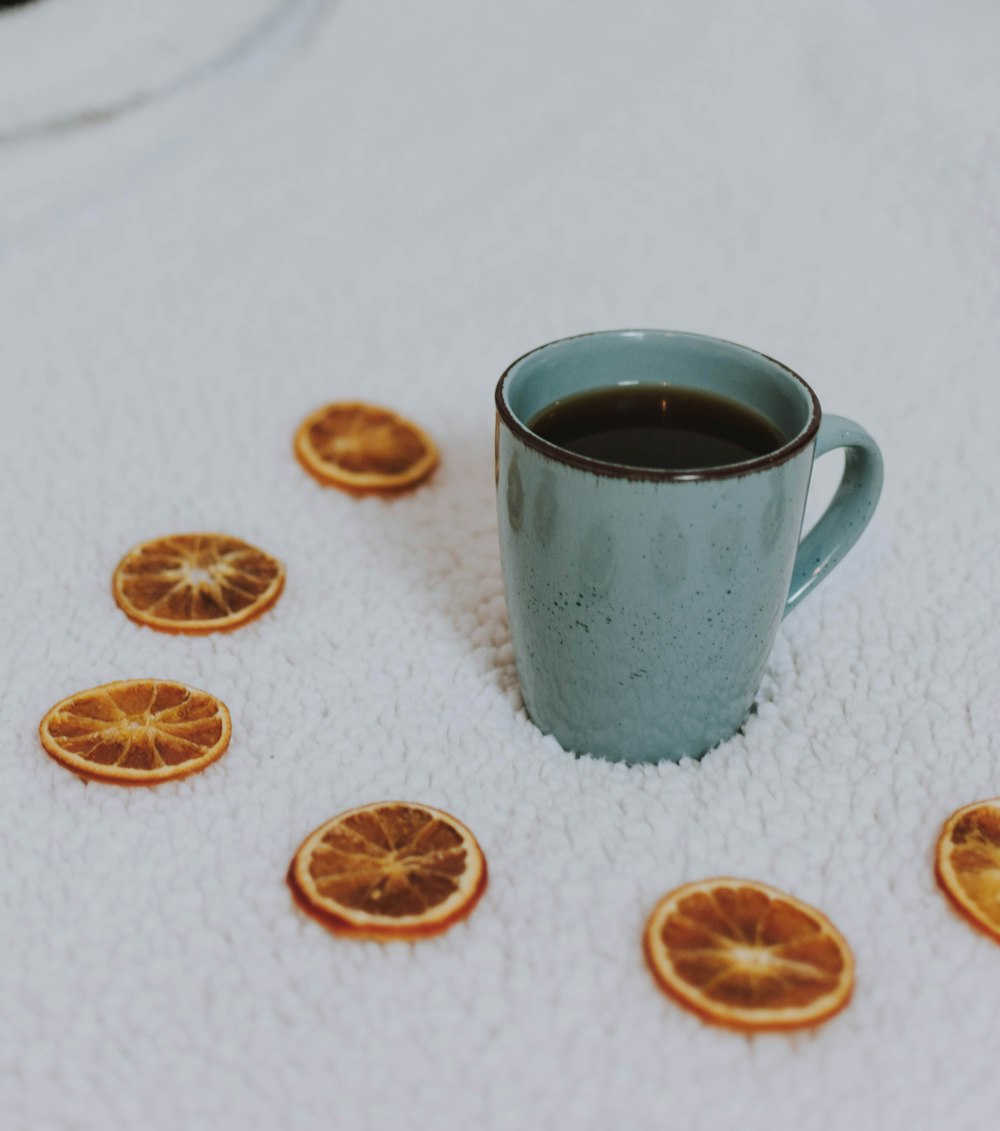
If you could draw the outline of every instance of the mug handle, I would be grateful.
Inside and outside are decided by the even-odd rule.
[[[817,434],[814,459],[838,447],[845,448],[845,464],[842,479],[831,502],[816,524],[800,543],[795,559],[789,593],[783,616],[787,614],[830,573],[856,542],[872,517],[882,489],[884,475],[881,451],[866,429],[848,419],[837,416],[824,416]]]

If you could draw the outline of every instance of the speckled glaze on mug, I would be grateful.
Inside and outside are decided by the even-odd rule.
[[[525,706],[533,721],[568,750],[632,763],[698,757],[739,730],[752,707],[782,617],[825,577],[853,545],[872,516],[884,477],[879,448],[863,428],[841,417],[822,417],[817,397],[804,381],[781,363],[740,345],[693,334],[643,330],[602,332],[556,341],[522,356],[507,369],[497,386],[496,461],[500,547],[510,627]],[[760,412],[777,426],[786,443],[766,456],[704,471],[664,472],[607,463],[571,453],[533,434],[527,424],[542,408],[575,393],[633,383],[679,384],[729,396]],[[835,497],[813,530],[799,542],[814,457],[838,447],[845,448],[845,471]]]

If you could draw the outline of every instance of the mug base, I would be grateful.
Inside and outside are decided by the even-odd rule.
[[[677,763],[685,759],[697,761],[742,731],[750,716],[756,712],[756,701],[752,701],[735,724],[731,722],[711,727],[691,728],[683,734],[674,733],[670,738],[660,734],[647,739],[632,735],[628,739],[616,741],[608,736],[584,741],[570,728],[546,725],[538,720],[526,704],[526,715],[542,733],[555,739],[562,749],[575,758],[591,757],[606,761],[631,765],[653,765],[665,763]]]

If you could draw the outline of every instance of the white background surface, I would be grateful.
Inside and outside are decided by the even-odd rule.
[[[261,48],[130,114],[0,144],[0,499],[0,759],[0,1111],[4,1128],[772,1128],[970,1128],[997,1112],[1000,950],[954,917],[933,884],[930,851],[949,810],[1000,790],[997,436],[1000,366],[1000,17],[991,3],[383,2],[303,3]],[[847,561],[782,627],[755,716],[743,734],[698,763],[637,770],[569,757],[535,730],[521,711],[504,614],[492,497],[492,386],[506,362],[541,341],[588,329],[629,325],[690,329],[738,340],[780,358],[807,377],[828,410],[859,418],[883,444],[889,477],[877,519]],[[707,1028],[655,992],[638,940],[650,906],[671,885],[721,872],[763,878],[823,907],[851,940],[859,963],[856,997],[848,1012],[813,1034],[749,1039]],[[292,908],[282,874],[303,835],[341,808],[393,795],[441,805],[471,825],[489,857],[492,885],[472,918],[435,942],[384,947],[336,940]],[[181,679],[221,696],[234,713],[231,751],[200,777],[150,792],[85,786],[42,754],[35,727],[52,702],[101,681],[147,674]],[[122,551],[147,536],[198,528],[227,530],[283,557],[290,581],[275,611],[236,635],[170,639],[133,626],[113,607],[108,580]],[[295,423],[319,402],[361,396],[410,414],[437,435],[444,463],[430,486],[397,502],[360,501],[317,487],[289,455]],[[73,44],[39,43],[51,68]]]

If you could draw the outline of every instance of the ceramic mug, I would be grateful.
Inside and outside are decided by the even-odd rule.
[[[568,750],[634,763],[698,757],[739,730],[750,713],[781,619],[822,580],[853,545],[871,518],[881,491],[883,472],[880,450],[865,429],[842,417],[824,416],[811,388],[786,366],[750,348],[695,334],[643,330],[594,333],[553,342],[527,353],[506,369],[497,386],[496,470],[500,546],[509,622],[524,703],[531,720]],[[785,441],[770,454],[702,471],[658,471],[598,461],[561,448],[533,433],[528,423],[542,410],[569,395],[635,382],[683,385],[731,397],[770,419]],[[840,446],[845,449],[845,470],[835,496],[815,527],[799,542],[814,458]]]

